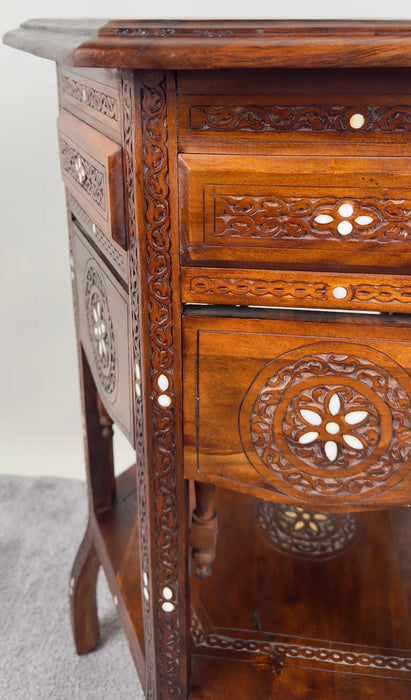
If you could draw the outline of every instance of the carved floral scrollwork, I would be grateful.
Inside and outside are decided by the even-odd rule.
[[[354,130],[349,122],[354,113],[360,113],[363,117],[363,124],[360,131],[380,131],[384,132],[411,131],[411,107],[407,105],[400,105],[393,107],[370,106],[357,108],[342,106],[324,106],[312,105],[290,106],[231,105],[213,106],[191,105],[189,118],[190,130],[195,131],[273,132],[300,131],[321,133],[322,132],[341,132]]]
[[[281,240],[307,238],[318,239],[357,240],[363,242],[371,240],[375,243],[381,244],[405,240],[411,232],[410,220],[411,208],[406,200],[378,200],[374,198],[349,198],[323,197],[319,198],[301,197],[283,197],[274,193],[269,195],[235,195],[215,194],[214,199],[214,236]]]
[[[339,495],[354,499],[391,488],[407,473],[411,448],[411,391],[410,378],[394,361],[375,351],[359,346],[342,343],[320,343],[287,354],[267,364],[254,380],[243,400],[240,416],[240,429],[243,446],[248,458],[256,469],[277,488],[302,499],[312,497],[327,498]]]

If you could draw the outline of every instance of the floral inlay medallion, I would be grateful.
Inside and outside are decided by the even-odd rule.
[[[272,503],[268,501],[260,501],[258,508],[258,522],[265,540],[278,551],[293,555],[318,559],[328,558],[342,553],[352,544],[358,533],[358,516],[351,513],[341,514],[315,512],[296,506]]]
[[[280,491],[304,499],[315,497],[319,500],[339,495],[355,499],[390,488],[405,476],[411,450],[411,378],[391,358],[374,350],[349,343],[325,342],[298,348],[268,363],[255,378],[244,397],[240,411],[240,435],[247,458],[260,474]]]

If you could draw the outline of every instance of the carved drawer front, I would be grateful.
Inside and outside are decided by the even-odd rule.
[[[387,269],[404,271],[411,262],[411,157],[323,157],[302,155],[292,156],[230,156],[180,155],[180,213],[183,263],[224,264],[277,269],[291,266],[295,269],[307,269],[367,271],[372,265],[382,272]]]
[[[72,230],[73,270],[78,310],[80,339],[99,393],[107,411],[113,420],[122,430],[129,440],[133,444],[133,430],[131,373],[128,338],[129,340],[128,294],[96,256],[93,249],[73,222]]]
[[[336,509],[349,505],[353,510],[368,506],[407,504],[411,499],[411,322],[408,316],[370,316],[305,312],[233,310],[230,318],[217,309],[214,316],[207,315],[207,309],[192,307],[183,318],[184,346],[184,468],[186,477],[244,491],[269,500]]]
[[[409,89],[411,74],[410,70],[400,70],[394,73],[381,70],[275,70],[252,71],[180,72],[178,79],[179,147],[182,152],[247,153],[289,152],[302,145],[313,153],[318,153],[318,144],[325,146],[329,152],[338,153],[350,145],[355,152],[359,145],[373,144],[380,154],[387,154],[387,145],[400,156],[402,143],[408,142],[411,129],[411,98]]]
[[[120,246],[125,247],[125,237],[122,160],[121,147],[116,143],[67,112],[61,111],[58,121],[61,166],[63,179],[68,189],[87,212],[93,221],[108,237],[112,237]]]

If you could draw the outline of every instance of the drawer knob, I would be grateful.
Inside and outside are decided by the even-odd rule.
[[[363,114],[359,113],[355,113],[353,114],[352,114],[349,120],[350,127],[354,129],[360,129],[364,126],[365,122],[365,118]]]

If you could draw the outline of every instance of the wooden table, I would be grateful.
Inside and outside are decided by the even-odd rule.
[[[57,61],[60,111],[58,122],[62,175],[66,187],[74,299],[85,427],[90,518],[70,580],[72,620],[77,652],[86,654],[97,646],[96,576],[103,566],[147,698],[219,698],[410,698],[411,661],[409,611],[411,590],[409,538],[411,494],[411,305],[411,187],[411,22],[139,21],[30,21],[4,37],[7,44]],[[112,446],[113,421],[136,449],[136,464],[115,479]]]

